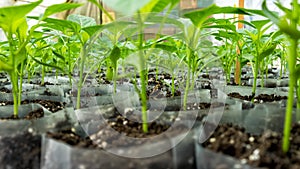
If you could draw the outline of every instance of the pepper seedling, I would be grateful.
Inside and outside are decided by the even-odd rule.
[[[278,1],[274,4],[285,14],[281,16],[273,12],[268,9],[266,4],[266,0],[264,0],[262,6],[263,12],[272,22],[278,26],[279,30],[283,32],[287,37],[289,43],[288,50],[288,54],[287,58],[289,74],[289,87],[285,118],[283,138],[282,148],[285,153],[289,150],[290,144],[290,136],[292,119],[293,105],[295,94],[295,89],[297,85],[297,82],[300,78],[299,73],[300,75],[300,66],[297,62],[299,49],[300,29],[299,30],[300,24],[300,15],[299,17],[300,9],[300,5],[297,0],[292,0],[291,7],[289,8],[285,7]],[[298,96],[298,103],[300,98]]]

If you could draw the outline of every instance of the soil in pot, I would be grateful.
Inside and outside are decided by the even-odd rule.
[[[268,95],[270,94],[260,94],[254,97],[254,103],[271,102],[275,101],[286,100],[287,98],[287,96],[281,96],[272,94]],[[235,98],[237,98],[243,100],[251,101],[252,97],[253,96],[247,96],[249,95],[243,96],[236,92],[232,92],[234,93],[229,93],[228,96]]]
[[[21,101],[21,105],[22,104],[37,103],[41,105],[47,109],[52,112],[56,112],[63,109],[64,107],[65,109],[66,104],[65,102],[61,102],[49,100],[45,100],[37,99],[35,100],[25,100]],[[0,101],[0,106],[11,105],[13,105],[13,101]]]
[[[290,151],[286,154],[283,153],[281,148],[282,142],[282,135],[283,134],[268,130],[264,132],[260,135],[253,135],[246,133],[244,128],[230,124],[223,124],[219,125],[212,135],[207,141],[202,144],[205,148],[231,156],[237,158],[240,162],[244,164],[248,164],[255,167],[267,168],[272,169],[293,169],[300,168],[299,147],[300,149],[300,124],[294,124],[292,128],[291,135],[291,144]]]
[[[0,118],[0,120],[18,120],[22,119],[27,120],[32,120],[37,119],[43,117],[44,117],[44,110],[41,108],[34,110],[30,112],[25,116],[21,118],[19,117],[17,117],[13,115],[9,117],[4,118]]]
[[[168,144],[173,145],[172,137],[176,137],[187,131],[187,127],[183,125],[170,129],[171,124],[178,119],[176,119],[176,114],[164,114],[154,121],[148,123],[149,130],[148,133],[144,133],[142,129],[142,124],[136,121],[140,121],[139,117],[134,115],[129,116],[129,111],[126,117],[123,116],[116,111],[113,113],[104,115],[106,120],[104,125],[93,125],[94,134],[92,134],[88,137],[83,137],[76,134],[75,130],[70,129],[59,132],[48,132],[47,136],[64,142],[78,148],[89,148],[85,150],[82,150],[82,154],[91,154],[88,152],[98,150],[99,152],[93,154],[99,154],[100,157],[92,156],[94,157],[84,157],[80,156],[76,157],[69,157],[78,165],[82,165],[88,168],[101,168],[103,161],[95,163],[92,159],[100,159],[102,152],[108,153],[107,156],[113,159],[120,158],[120,161],[114,161],[108,162],[117,165],[114,168],[121,164],[124,160],[129,162],[128,164],[122,165],[122,168],[132,168],[132,163],[137,163],[137,166],[144,166],[140,168],[167,168],[164,166],[171,166],[169,168],[174,168],[174,165],[188,165],[189,168],[195,164],[193,161],[194,157],[194,147],[193,143],[189,143],[188,146],[182,142],[181,148],[184,147],[183,150],[190,151],[183,154],[187,159],[192,159],[192,162],[188,160],[181,161],[173,158],[173,155],[177,157],[179,151],[182,152],[182,149],[170,150],[158,155],[154,155],[148,158],[144,158],[138,159],[120,155],[117,155],[109,150],[117,150],[134,151],[131,153],[135,154],[139,151],[149,151],[158,148],[157,146]],[[194,142],[191,135],[188,140]],[[191,151],[184,148],[188,147],[193,150]],[[128,137],[134,139],[126,139],[124,136]],[[166,130],[168,130],[168,134],[164,134]],[[52,157],[47,156],[48,160]],[[49,147],[49,151],[51,151],[51,147]],[[72,151],[77,151],[72,148]],[[146,160],[146,163],[141,163]],[[73,162],[71,165],[75,165]]]
[[[26,132],[21,134],[17,134],[13,136],[7,137],[3,137],[0,142],[0,160],[1,158],[0,164],[0,168],[7,169],[9,168],[14,169],[38,169],[40,168],[41,146],[41,137],[40,135],[36,135],[30,132]]]

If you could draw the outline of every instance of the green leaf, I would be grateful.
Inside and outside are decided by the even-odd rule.
[[[120,58],[121,54],[120,48],[118,46],[114,46],[114,47],[109,56],[110,59],[112,63],[112,65],[115,69],[116,68],[118,59]]]
[[[27,23],[25,18],[24,17],[21,21],[20,19],[21,23],[18,27],[17,29],[18,39],[21,41],[19,42],[24,42],[27,37],[28,24]]]
[[[150,2],[152,0],[103,0],[103,3],[115,11],[124,15],[131,15],[135,13],[140,9]]]
[[[258,59],[259,64],[263,59],[272,54],[276,48],[276,44],[275,44],[273,45],[272,45],[267,48],[263,49],[263,51],[259,54]]]
[[[62,11],[73,9],[81,6],[83,4],[71,3],[62,3],[60,4],[55,4],[48,7],[46,9],[41,19],[42,20],[43,20],[52,15],[60,12],[64,12]]]
[[[271,21],[277,25],[279,24],[279,17],[276,13],[271,11],[267,8],[266,1],[267,0],[264,0],[262,4],[262,10],[266,17],[270,19]]]
[[[268,19],[266,20],[259,20],[251,21],[251,23],[255,26],[257,30],[261,30],[262,28],[263,27],[271,21]]]
[[[77,23],[81,26],[81,28],[89,27],[91,26],[95,26],[96,24],[96,22],[94,18],[89,17],[81,15],[75,14],[71,14],[73,15],[69,15],[67,18],[67,20]]]
[[[80,25],[74,22],[66,20],[63,20],[51,18],[47,18],[43,20],[45,23],[39,25],[41,26],[51,28],[56,30],[63,31],[67,28],[67,29],[71,29],[74,32],[79,32],[81,30]],[[38,17],[27,17],[33,19],[38,19]]]
[[[246,15],[259,14],[263,15],[263,13],[261,11],[257,10],[253,10],[241,8],[231,7],[220,7],[215,4],[214,4],[210,6],[209,7],[197,10],[184,14],[184,16],[190,19],[196,26],[200,27],[208,18],[209,17],[214,14],[222,14],[220,13],[229,14],[241,14]]]
[[[162,20],[164,19],[165,23],[164,21],[164,24],[170,24],[175,26],[181,29],[182,31],[184,28],[185,27],[183,23],[176,19],[168,17],[169,18],[165,18],[163,17],[165,16],[156,15],[152,15],[153,16],[149,16],[147,19],[148,22],[152,22],[154,23],[161,24]]]
[[[234,21],[233,24],[237,23],[241,23],[245,25],[247,25],[253,28],[255,28],[255,26],[251,23],[247,21],[243,20],[236,20],[238,21]]]
[[[231,40],[235,40],[239,38],[238,34],[237,34],[233,32],[228,32],[219,30],[218,33],[212,33],[212,35],[213,35],[220,38],[225,38]]]
[[[203,28],[216,28],[221,29],[230,30],[234,32],[236,31],[236,26],[235,25],[231,25],[227,24],[229,25],[213,25],[203,26]]]
[[[57,57],[61,59],[65,62],[65,60],[64,56],[63,56],[55,51],[53,50],[52,49],[52,53]]]
[[[20,65],[18,64],[20,64],[26,59],[27,55],[27,51],[25,45],[23,48],[19,49],[19,52],[15,54],[14,58],[15,56],[15,62],[14,66],[16,67]]]
[[[289,16],[290,19],[292,16],[292,10],[285,7],[279,3],[277,2],[275,2],[275,4],[279,9],[285,13],[285,15]]]
[[[13,70],[13,67],[9,64],[5,62],[4,63],[1,59],[0,61],[0,71],[4,71],[8,72]]]
[[[295,74],[297,79],[299,79],[300,77],[300,64],[297,64],[295,70]]]
[[[6,32],[8,32],[15,33],[19,25],[23,24],[23,20],[26,15],[30,12],[42,2],[42,0],[40,0],[38,1],[24,5],[14,6],[12,6],[0,8],[0,27]]]
[[[106,74],[106,79],[108,80],[112,80],[113,78],[113,69],[111,65],[107,65]]]
[[[91,26],[82,28],[82,30],[83,30],[88,33],[90,37],[91,37],[103,27],[102,25],[94,25],[96,26]]]
[[[172,52],[176,52],[177,50],[177,48],[175,46],[171,45],[160,44],[156,44],[155,47],[156,48],[157,48],[167,51]]]
[[[29,55],[34,61],[41,65],[54,68],[59,70],[63,72],[64,73],[66,72],[62,69],[64,68],[58,67],[60,66],[53,65],[46,63],[43,62],[36,59],[30,55]]]

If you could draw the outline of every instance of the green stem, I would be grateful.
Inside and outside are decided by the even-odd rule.
[[[69,62],[68,67],[69,71],[68,69],[68,74],[70,86],[72,86],[72,74],[71,76],[72,72],[72,66],[71,62],[72,64],[71,59],[71,50],[69,46],[68,49],[68,64]]]
[[[239,63],[240,63],[239,69],[238,74],[239,72],[238,77],[238,84],[240,87],[241,83],[241,75],[242,67],[241,62],[242,64],[242,56],[243,58],[242,53],[242,49],[238,49],[240,50],[240,54],[238,55],[237,55]]]
[[[171,87],[172,97],[176,96],[175,95],[175,78],[173,73],[172,75],[172,82]]]
[[[283,142],[282,148],[284,153],[285,153],[289,150],[290,142],[290,136],[292,119],[292,115],[294,98],[294,91],[297,81],[297,77],[296,70],[295,68],[297,59],[298,51],[297,52],[298,45],[298,41],[299,39],[293,37],[293,35],[290,35],[290,40],[289,38],[290,43],[289,50],[288,62],[289,66],[288,66],[290,74],[289,87],[288,97],[286,110],[285,119],[284,129]],[[293,29],[297,29],[298,17],[299,11],[298,4],[298,0],[293,0],[292,3],[292,7],[293,7],[292,11],[292,15],[291,26]]]
[[[112,92],[116,93],[117,83],[116,85],[117,73],[117,65],[114,66],[113,75],[113,79],[114,91]]]
[[[45,73],[45,66],[42,66],[42,72],[41,85],[44,85]]]
[[[17,74],[14,69],[10,74],[11,78],[12,85],[13,101],[14,101],[13,110],[14,110],[13,115],[16,117],[18,117],[18,106],[19,108],[18,102],[19,98],[18,100],[18,79]]]
[[[282,57],[280,60],[280,73],[279,80],[283,79],[282,78],[283,72],[283,65],[284,63]]]
[[[291,126],[292,119],[292,115],[294,98],[294,91],[297,80],[296,78],[295,69],[297,54],[297,47],[298,43],[296,42],[299,40],[295,39],[291,39],[290,41],[291,45],[289,49],[290,50],[289,55],[288,61],[289,67],[290,77],[289,84],[289,88],[287,104],[286,110],[285,121],[284,131],[283,144],[283,152],[285,152],[285,153],[289,150],[289,146],[290,142],[289,143]]]
[[[252,95],[251,97],[253,98],[251,100],[253,103],[255,95],[256,92],[257,80],[259,65],[258,61],[259,55],[259,48],[258,46],[260,45],[256,44],[256,58],[254,68],[253,74],[254,78],[254,80],[252,88]]]
[[[145,73],[146,69],[145,64],[145,57],[142,50],[143,46],[143,38],[144,40],[143,31],[143,22],[139,11],[138,13],[138,24],[140,30],[139,35],[139,58],[140,56],[139,62],[140,60],[139,64],[141,68],[140,72],[141,88],[141,92],[142,110],[142,121],[143,125],[142,126],[143,132],[147,133],[148,132],[147,115],[147,105],[146,88],[146,81]]]
[[[190,78],[191,70],[190,66],[188,66],[188,70],[186,84],[184,94],[183,106],[183,110],[186,110],[187,108],[187,100],[188,94],[190,87]],[[190,65],[190,55],[191,55],[189,50],[187,50],[187,56],[189,64],[187,65]]]
[[[16,62],[15,58],[16,56],[14,52],[15,51],[13,45],[14,47],[13,40],[13,34],[9,32],[7,37],[9,42],[10,53],[12,60],[12,64],[13,70],[12,70],[9,72],[8,72],[10,76],[12,85],[13,103],[14,101],[13,108],[13,115],[16,117],[18,117],[18,106],[19,108],[18,101],[18,82],[17,69]]]
[[[255,61],[254,70],[254,79],[252,89],[252,97],[251,95],[252,99],[251,101],[253,102],[254,100],[255,95],[256,91],[257,82],[258,68],[258,63],[259,62]]]
[[[76,109],[80,109],[80,103],[81,95],[81,91],[83,82],[84,78],[83,80],[83,74],[85,61],[86,57],[85,59],[85,54],[82,54],[81,57],[80,66],[79,75],[79,79],[77,89],[78,87],[77,92],[77,96]]]
[[[300,90],[299,86],[300,82],[300,79],[297,79],[296,88],[297,103],[297,111],[300,110],[300,98],[299,100],[300,94]],[[300,119],[300,113],[299,116],[297,112],[297,117],[296,118],[298,122]]]
[[[20,77],[20,81],[18,91],[18,105],[21,105],[21,99],[22,95],[21,97],[22,91],[23,77],[24,69],[23,71],[24,63],[25,62],[21,63]]]

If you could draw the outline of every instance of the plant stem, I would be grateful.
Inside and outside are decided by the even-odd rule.
[[[283,141],[282,149],[285,154],[289,149],[290,143],[290,137],[292,118],[293,105],[294,97],[294,90],[297,82],[296,65],[298,52],[297,47],[298,49],[298,38],[293,37],[292,33],[289,38],[290,43],[289,50],[289,55],[287,60],[289,66],[288,66],[290,74],[289,88],[287,104],[285,118]],[[298,0],[293,0],[292,3],[292,14],[291,25],[292,29],[297,29],[298,20],[299,16],[298,17],[299,11]]]
[[[294,98],[294,91],[297,79],[296,78],[295,70],[297,51],[297,47],[298,43],[296,42],[299,40],[295,39],[290,39],[291,46],[289,48],[289,56],[288,60],[290,76],[289,85],[288,99],[287,102],[285,118],[284,133],[283,142],[282,149],[283,147],[283,152],[285,153],[289,150],[290,140],[289,142],[290,136],[291,125],[292,119],[293,104]]]
[[[116,93],[117,83],[116,85],[117,73],[117,68],[118,70],[117,65],[114,66],[113,75],[113,83],[114,87],[113,91],[114,95]]]
[[[256,58],[254,68],[253,74],[254,78],[254,80],[252,88],[252,94],[251,98],[252,97],[251,101],[254,102],[255,93],[256,93],[257,80],[259,65],[258,61],[259,55],[259,48],[257,43],[256,45]]]
[[[12,85],[13,101],[14,101],[13,110],[14,110],[13,115],[16,117],[18,117],[18,99],[19,101],[18,96],[18,80],[17,75],[14,69],[10,74],[11,78]]]
[[[175,78],[173,73],[172,75],[172,80],[171,87],[172,97],[176,96],[175,95]]]
[[[79,79],[77,89],[78,87],[77,92],[77,96],[76,109],[80,109],[80,103],[81,95],[81,91],[83,82],[84,78],[83,80],[83,75],[85,60],[86,59],[85,54],[83,54],[79,57],[81,57],[80,66],[79,75]],[[85,52],[80,52],[83,53]]]
[[[72,74],[71,76],[72,72],[72,66],[71,62],[72,64],[71,59],[71,50],[69,46],[68,48],[68,64],[69,62],[68,67],[68,74],[70,86],[72,86]]]
[[[42,72],[41,85],[44,85],[45,71],[45,66],[42,65]]]
[[[23,71],[24,66],[24,62],[22,63],[21,63],[20,78],[20,83],[18,89],[18,105],[21,105],[21,99],[22,95],[21,97],[22,91],[23,77],[24,69]]]
[[[139,57],[140,57],[139,61],[140,61],[139,63],[141,70],[139,70],[141,83],[141,93],[142,109],[142,121],[143,125],[142,126],[143,132],[147,133],[148,132],[147,115],[147,106],[146,87],[146,77],[145,71],[147,71],[145,65],[145,57],[142,49],[143,45],[143,38],[144,40],[143,31],[143,23],[140,12],[138,12],[138,17],[139,35]]]
[[[18,106],[19,108],[18,101],[18,78],[17,74],[16,57],[15,59],[16,55],[14,53],[15,49],[14,51],[13,37],[12,33],[8,32],[8,36],[7,36],[9,43],[10,54],[12,59],[12,64],[13,70],[12,70],[8,72],[10,76],[12,85],[13,103],[14,101],[13,108],[13,115],[16,117],[18,117]]]
[[[188,68],[187,79],[184,93],[183,108],[183,110],[186,110],[187,106],[187,100],[188,94],[190,87],[190,77],[191,79],[190,75],[191,73],[190,62],[191,52],[189,48],[187,51],[187,56],[189,64],[188,62]]]

